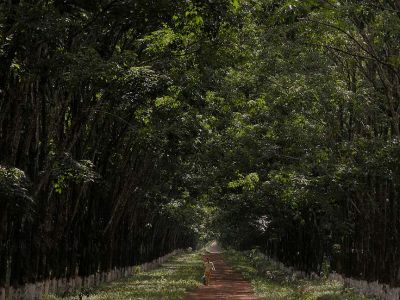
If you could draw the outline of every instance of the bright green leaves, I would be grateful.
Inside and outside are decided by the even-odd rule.
[[[22,199],[26,200],[33,201],[31,196],[29,192],[30,183],[28,179],[23,171],[17,168],[12,168],[0,165],[0,199],[4,200],[5,199],[18,199],[18,200]]]
[[[158,107],[173,108],[171,109],[178,108],[181,104],[178,100],[173,97],[169,96],[164,96],[157,98],[155,101],[155,106]]]
[[[144,124],[145,125],[149,125],[151,121],[151,117],[153,109],[151,108],[140,108],[135,111],[135,117],[136,121],[137,121]]]
[[[263,184],[264,188],[271,189],[271,192],[277,193],[276,195],[286,202],[295,201],[301,199],[300,196],[304,196],[304,192],[306,192],[306,188],[310,186],[310,179],[300,172],[285,170],[275,170],[270,172],[268,176],[268,180]]]
[[[239,5],[239,0],[231,0],[232,7],[234,11],[238,11],[239,7],[240,3]]]
[[[192,9],[185,12],[185,16],[189,22],[186,23],[193,28],[199,27],[199,26],[203,25],[204,22],[202,17],[200,16],[198,11],[197,10],[192,8]]]
[[[185,4],[187,5],[185,10],[173,16],[171,24],[163,24],[162,28],[154,31],[147,35],[141,40],[146,46],[146,52],[150,55],[159,55],[171,51],[173,53],[182,55],[192,47],[197,41],[202,34],[204,20],[201,12],[201,8],[197,7],[190,1]]]
[[[192,1],[187,1],[186,8],[182,15],[174,17],[175,25],[176,27],[181,29],[183,34],[189,36],[201,33],[202,27],[204,23],[204,20],[202,15],[201,8],[196,6]]]
[[[70,154],[65,153],[63,157],[54,163],[54,165],[51,171],[51,176],[54,189],[56,193],[61,194],[69,188],[70,183],[81,184],[85,184],[94,182],[100,178],[100,175],[95,171],[95,167],[93,163],[89,160],[83,160],[77,161],[71,158]]]
[[[218,121],[217,117],[213,116],[211,116],[197,115],[197,118],[202,129],[211,134],[216,127],[218,123]]]
[[[21,65],[18,63],[14,61],[15,62],[11,63],[10,70],[14,75],[18,76],[21,71]]]
[[[177,86],[171,86],[169,87],[168,88],[167,95],[162,96],[155,99],[155,104],[156,108],[165,110],[172,109],[172,110],[180,108],[182,105],[182,103],[180,99],[181,95],[181,88]]]
[[[259,177],[257,173],[253,172],[254,173],[250,173],[245,176],[241,174],[238,175],[239,179],[232,181],[228,183],[228,187],[232,189],[243,188],[243,190],[248,191],[253,191],[256,187],[259,181]]]
[[[157,54],[165,51],[169,46],[175,42],[178,37],[178,35],[169,27],[165,24],[164,25],[161,29],[160,29],[153,32],[143,38],[143,41],[146,45],[146,51],[150,54]]]
[[[65,181],[65,176],[59,176],[55,182],[53,182],[53,187],[56,193],[61,194],[62,194],[63,189],[65,189],[67,187]]]

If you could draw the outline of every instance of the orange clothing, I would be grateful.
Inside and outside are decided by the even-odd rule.
[[[215,271],[215,268],[213,263],[211,262],[206,262],[204,263],[205,271],[206,272],[211,272],[212,270]]]

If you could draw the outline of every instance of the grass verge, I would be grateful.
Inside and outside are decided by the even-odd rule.
[[[377,299],[375,298],[369,298],[354,292],[350,289],[344,288],[342,284],[338,282],[331,281],[324,279],[299,279],[294,278],[289,274],[275,268],[263,258],[259,256],[254,251],[240,252],[232,250],[228,250],[222,254],[226,262],[238,271],[242,273],[245,278],[250,281],[255,293],[262,299],[274,300],[285,299],[296,299],[309,300],[313,299],[324,300],[348,300]]]
[[[192,289],[200,285],[202,271],[201,254],[198,252],[184,252],[173,257],[162,265],[161,267],[151,271],[139,273],[129,277],[106,284],[102,285],[91,290],[90,295],[83,298],[90,300],[123,300],[144,299],[142,300],[169,299],[174,300],[183,299],[184,294],[187,290]],[[72,296],[65,298],[60,298],[52,296],[46,299],[57,300],[61,299],[68,300],[78,300],[79,296]]]

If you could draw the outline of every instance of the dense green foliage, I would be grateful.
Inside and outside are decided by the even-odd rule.
[[[192,105],[197,106],[193,78],[189,75],[197,61],[197,52],[217,34],[221,16],[231,11],[230,1],[204,5],[200,2],[175,1],[125,1],[121,0],[87,1],[16,1],[0,2],[0,279],[0,285],[18,284],[47,278],[89,274],[119,266],[136,264],[162,255],[176,248],[193,246],[199,233],[194,223],[203,214],[203,209],[189,198],[186,188],[186,170],[191,168],[186,159],[195,151],[198,132],[195,123],[195,114],[188,109]]]
[[[225,28],[225,46],[218,50],[219,55],[231,54],[235,64],[218,70],[214,91],[207,93],[210,137],[206,140],[208,167],[212,187],[208,195],[213,203],[217,203],[220,212],[215,219],[215,228],[220,229],[221,239],[228,244],[243,248],[257,245],[284,262],[308,271],[321,271],[324,259],[330,260],[331,268],[346,275],[396,284],[400,283],[399,246],[400,213],[399,198],[399,89],[399,47],[400,27],[399,4],[394,1],[250,1],[242,3],[240,11],[241,22],[239,28]]]
[[[400,281],[400,205],[399,201],[400,157],[400,7],[397,0],[312,0],[172,1],[113,0],[91,1],[36,1],[14,0],[0,3],[0,270],[0,283],[21,283],[51,276],[70,276],[76,273],[84,274],[150,259],[174,248],[194,245],[198,239],[214,236],[226,244],[240,248],[260,247],[270,255],[303,270],[321,272],[323,262],[329,262],[330,268],[346,275],[398,285]]]

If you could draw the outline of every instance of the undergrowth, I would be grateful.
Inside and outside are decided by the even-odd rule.
[[[348,300],[377,299],[363,296],[344,286],[340,283],[322,278],[313,279],[303,278],[296,278],[291,274],[285,272],[274,267],[272,263],[267,260],[256,251],[239,252],[239,251],[230,250],[224,252],[223,256],[226,262],[243,274],[244,278],[250,281],[255,292],[261,299],[274,300],[284,299],[321,300]]]
[[[177,300],[183,298],[185,291],[192,289],[200,285],[202,271],[201,254],[197,252],[191,252],[178,255],[163,263],[161,267],[151,271],[139,273],[129,277],[96,287],[87,291],[83,291],[85,295],[81,298],[87,300],[126,300],[141,299],[145,300],[166,299]],[[75,295],[64,298],[53,296],[48,297],[47,300],[76,300],[80,299],[79,292]]]

